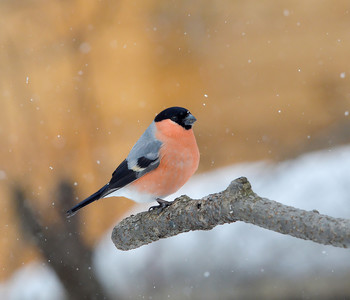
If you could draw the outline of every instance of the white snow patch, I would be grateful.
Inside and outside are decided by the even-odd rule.
[[[33,262],[23,267],[14,273],[12,277],[7,282],[0,284],[0,299],[15,300],[44,300],[48,299],[53,300],[59,300],[66,299],[65,291],[62,285],[59,281],[55,273],[52,269],[37,262]]]

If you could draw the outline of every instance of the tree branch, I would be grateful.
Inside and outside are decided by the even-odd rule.
[[[332,217],[320,214],[316,210],[306,211],[282,204],[259,196],[252,191],[250,183],[244,176],[231,182],[228,188],[221,192],[207,196],[199,200],[194,200],[186,196],[182,196],[176,199],[173,204],[160,213],[156,211],[144,212],[126,218],[116,225],[112,233],[112,240],[117,248],[121,250],[130,250],[158,240],[193,230],[209,230],[218,225],[240,221],[252,224],[281,233],[327,245],[346,248],[350,247],[350,220]]]

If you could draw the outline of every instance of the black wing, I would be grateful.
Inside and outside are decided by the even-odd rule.
[[[71,217],[80,209],[93,202],[102,198],[116,190],[117,190],[126,185],[137,179],[137,172],[128,169],[128,165],[125,159],[117,168],[112,174],[112,178],[109,183],[104,186],[99,190],[95,193],[79,203],[71,209],[67,211],[67,217]]]
[[[128,164],[126,158],[117,168],[114,172],[113,171],[112,177],[109,183],[109,186],[107,191],[105,191],[104,196],[109,194],[116,190],[117,190],[132,182],[138,178],[137,176],[137,172],[133,170],[128,168]]]
[[[113,173],[110,182],[104,186],[98,191],[84,200],[79,203],[71,209],[67,211],[67,217],[73,216],[78,210],[95,201],[102,198],[111,193],[123,187],[152,170],[156,168],[159,164],[159,158],[153,159],[149,159],[143,156],[138,159],[136,165],[131,169],[129,169],[127,160],[125,159],[117,168]]]
[[[129,170],[127,158],[122,162],[113,173],[110,181],[108,187],[108,189],[104,192],[103,197],[129,184],[147,173],[152,170],[158,167],[159,163],[159,158],[153,159],[149,159],[143,156],[138,159],[136,165]]]
[[[138,158],[137,163],[137,167],[139,167],[141,169],[145,169],[151,165],[151,164],[156,162],[159,159],[157,158],[153,159],[149,159],[149,158],[143,156],[143,157]]]

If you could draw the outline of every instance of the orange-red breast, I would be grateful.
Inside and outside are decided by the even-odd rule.
[[[154,120],[135,144],[127,157],[116,169],[113,173],[110,181],[98,191],[67,211],[68,218],[73,215],[81,208],[101,198],[116,196],[129,198],[137,202],[151,202],[155,200],[159,203],[158,207],[162,209],[172,203],[161,199],[175,192],[185,184],[198,168],[199,160],[199,151],[193,131],[192,126],[196,119],[187,109],[180,107],[171,107],[164,110],[157,115]]]

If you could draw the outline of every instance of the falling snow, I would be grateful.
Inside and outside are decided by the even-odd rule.
[[[290,11],[288,9],[284,9],[283,11],[283,15],[287,17],[288,16],[290,15]]]
[[[85,42],[84,42],[80,44],[79,49],[81,53],[86,54],[90,52],[91,51],[91,47],[89,43]]]
[[[5,171],[1,170],[0,171],[0,180],[2,180],[6,179],[7,176]]]
[[[209,271],[205,271],[207,272],[204,272],[203,276],[207,278],[210,276],[210,272]]]

